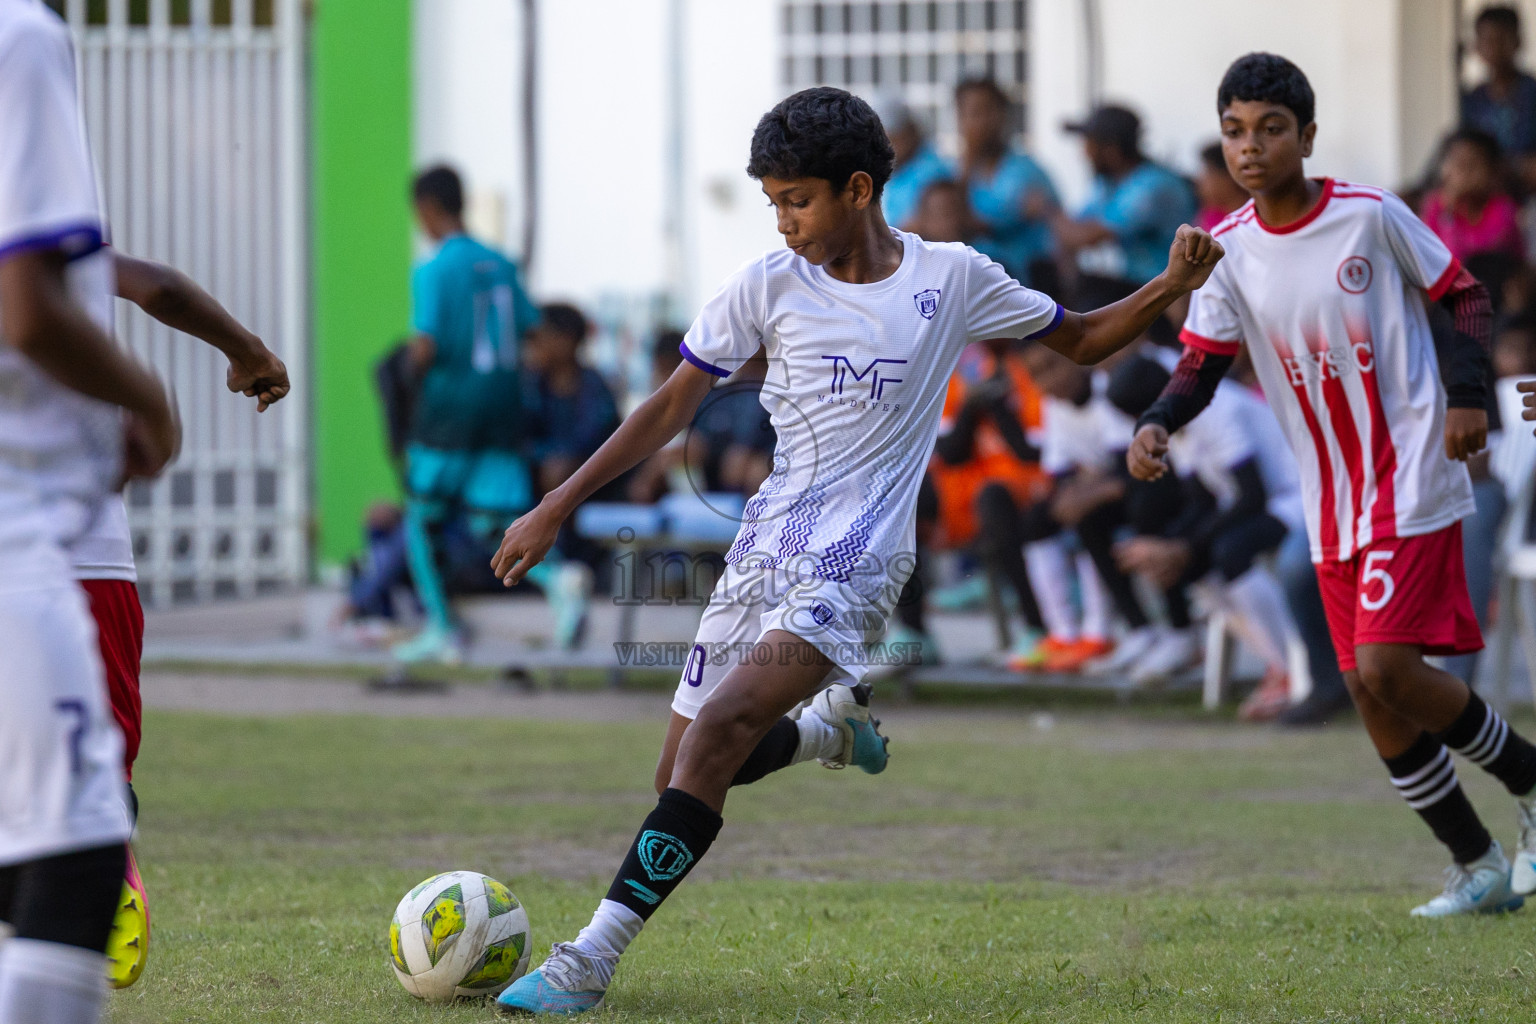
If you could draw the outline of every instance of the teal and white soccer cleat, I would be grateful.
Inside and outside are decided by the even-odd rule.
[[[1454,864],[1446,870],[1446,884],[1443,892],[1427,903],[1414,909],[1411,916],[1435,918],[1475,913],[1498,913],[1516,910],[1523,906],[1524,898],[1512,891],[1510,865],[1497,841],[1493,841],[1488,852],[1474,862],[1464,865]]]
[[[555,943],[548,958],[539,968],[531,971],[501,992],[495,1004],[499,1013],[511,1015],[573,1015],[598,1010],[603,1006],[607,986],[618,961],[618,954],[597,952],[579,947],[572,943]]]
[[[1513,862],[1511,874],[1511,887],[1514,893],[1522,896],[1536,894],[1536,792],[1517,799],[1520,827],[1520,842]]]
[[[463,655],[461,637],[451,629],[428,625],[414,637],[394,647],[390,652],[396,662],[409,665],[413,664],[436,663],[447,665],[459,665]]]
[[[835,684],[822,691],[812,701],[810,711],[842,733],[844,738],[843,749],[837,757],[820,759],[824,767],[839,769],[852,765],[869,774],[877,774],[885,770],[888,760],[888,739],[878,732],[879,720],[871,717],[869,707],[871,688],[867,682],[852,686]]]

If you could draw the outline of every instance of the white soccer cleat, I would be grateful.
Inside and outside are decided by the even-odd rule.
[[[1084,665],[1083,670],[1085,674],[1097,677],[1115,675],[1130,671],[1135,664],[1155,647],[1163,633],[1156,626],[1146,626],[1131,631],[1119,640],[1114,650],[1108,654],[1090,661]]]
[[[1166,682],[1177,674],[1193,665],[1200,655],[1200,645],[1193,627],[1184,629],[1172,629],[1160,630],[1155,641],[1129,669],[1130,682],[1135,686],[1142,687]]]
[[[854,686],[835,684],[821,691],[812,701],[809,711],[839,731],[843,738],[842,749],[836,757],[819,759],[823,766],[838,770],[853,765],[870,775],[884,771],[888,761],[888,739],[878,732],[879,720],[870,717],[869,704],[871,686],[862,682]]]
[[[1497,913],[1516,910],[1523,906],[1524,898],[1511,890],[1511,867],[1498,842],[1494,841],[1487,852],[1477,860],[1466,865],[1454,864],[1446,869],[1446,884],[1442,893],[1427,903],[1413,909],[1411,915],[1417,917],[1437,918],[1476,913]]]
[[[1524,896],[1536,893],[1536,791],[1517,800],[1520,828],[1520,840],[1511,871],[1511,889],[1518,895]]]

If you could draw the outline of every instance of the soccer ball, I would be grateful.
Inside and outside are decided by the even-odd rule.
[[[510,889],[494,879],[472,871],[453,871],[432,876],[409,891],[398,905],[389,928],[390,961],[398,981],[410,994],[430,1002],[447,1002],[459,997],[471,998],[496,994],[527,971],[531,952],[528,915]]]

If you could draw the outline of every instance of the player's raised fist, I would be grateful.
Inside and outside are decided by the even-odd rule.
[[[1536,421],[1536,380],[1518,381],[1517,390],[1524,394],[1522,418],[1527,421]]]
[[[548,513],[541,505],[513,522],[507,529],[491,564],[496,576],[508,587],[516,585],[531,569],[542,561],[556,540],[561,522],[560,517]]]
[[[1169,444],[1169,434],[1163,427],[1149,423],[1138,430],[1127,453],[1127,466],[1132,476],[1139,480],[1150,481],[1160,478],[1168,469],[1165,458]]]
[[[1186,224],[1179,227],[1170,248],[1168,268],[1166,272],[1169,280],[1182,290],[1193,291],[1203,285],[1224,254],[1224,249],[1210,234],[1202,229]]]

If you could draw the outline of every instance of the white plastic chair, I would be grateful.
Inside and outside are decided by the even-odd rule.
[[[1203,669],[1202,703],[1206,710],[1216,710],[1223,702],[1230,683],[1239,643],[1238,635],[1229,627],[1228,616],[1220,609],[1212,609],[1207,622]],[[1293,637],[1287,646],[1287,659],[1292,703],[1301,702],[1312,692],[1312,682],[1306,646],[1298,637]]]
[[[1517,634],[1521,643],[1533,690],[1536,694],[1536,541],[1529,539],[1528,531],[1536,498],[1536,474],[1530,474],[1520,487],[1503,527],[1497,567],[1498,620],[1493,631],[1492,653],[1493,691],[1495,706],[1505,713],[1509,709],[1513,648]]]
[[[1495,707],[1507,713],[1510,699],[1513,648],[1517,635],[1521,643],[1534,694],[1536,690],[1536,539],[1531,536],[1533,507],[1536,503],[1536,439],[1521,415],[1522,401],[1511,378],[1498,381],[1496,389],[1504,430],[1492,454],[1491,471],[1504,485],[1512,500],[1501,533],[1496,555],[1498,619],[1493,631],[1491,650],[1492,691]]]

